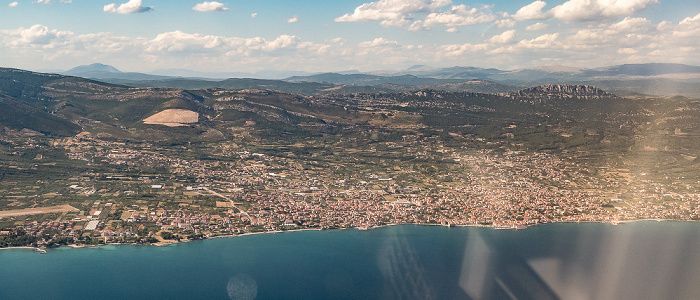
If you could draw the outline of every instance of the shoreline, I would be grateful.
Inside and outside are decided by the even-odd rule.
[[[290,232],[313,231],[344,230],[355,230],[364,231],[386,227],[407,225],[420,226],[437,226],[451,228],[464,228],[468,227],[487,228],[491,228],[495,230],[522,230],[543,225],[562,224],[579,224],[583,223],[592,224],[606,224],[614,226],[622,224],[647,221],[666,222],[699,222],[694,220],[653,219],[637,219],[633,220],[614,221],[598,222],[592,221],[570,222],[556,222],[535,224],[522,227],[514,227],[474,224],[470,225],[458,224],[449,225],[429,223],[405,224],[388,224],[377,226],[321,229],[315,228],[304,228],[288,230],[263,231],[259,232],[250,232],[238,234],[219,235],[197,240],[189,240],[168,242],[146,243],[142,244],[136,243],[110,243],[94,245],[70,244],[57,247],[49,248],[26,246],[0,247],[0,250],[18,249],[33,250],[45,254],[47,249],[57,249],[67,247],[75,249],[92,247],[115,246],[127,245],[134,246],[152,246],[159,247],[212,239],[232,238],[265,234],[273,234]]]

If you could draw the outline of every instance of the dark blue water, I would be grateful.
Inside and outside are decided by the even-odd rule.
[[[162,247],[144,246],[110,246],[76,249],[66,248],[54,249],[43,255],[30,250],[0,250],[0,299],[252,299],[420,299],[482,299],[515,297],[521,299],[695,299],[700,290],[700,223],[648,221],[617,225],[595,224],[553,224],[521,230],[496,230],[488,228],[450,228],[430,226],[395,226],[369,230],[303,231],[208,240]]]

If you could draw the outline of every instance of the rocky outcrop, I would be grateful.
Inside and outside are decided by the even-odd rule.
[[[530,97],[547,98],[555,97],[560,98],[593,98],[610,97],[615,96],[596,87],[587,85],[549,84],[551,85],[543,85],[508,93],[504,96],[532,98]]]
[[[584,85],[554,84],[543,85],[512,92],[499,94],[499,95],[523,102],[535,104],[536,103],[546,103],[552,101],[558,101],[570,99],[573,100],[582,100],[603,99],[605,98],[618,97],[613,94],[604,91],[594,86]]]

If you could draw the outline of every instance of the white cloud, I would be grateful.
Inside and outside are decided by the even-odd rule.
[[[537,0],[519,9],[513,17],[513,19],[520,21],[527,20],[538,20],[551,18],[550,17],[551,14],[545,13],[541,10],[546,6],[546,2]]]
[[[49,30],[47,26],[35,25],[27,29],[21,29],[19,33],[22,39],[20,40],[28,44],[48,44],[59,35],[57,33],[55,30]]]
[[[699,14],[691,18],[691,17],[686,18],[679,23],[674,29],[672,35],[676,37],[687,38],[700,37],[700,14]]]
[[[548,25],[544,23],[539,22],[537,23],[536,23],[526,27],[525,29],[529,31],[540,31],[548,28]]]
[[[473,25],[493,22],[497,19],[495,15],[485,13],[475,8],[471,8],[465,5],[455,5],[457,6],[452,6],[450,10],[443,12],[435,12],[428,14],[424,21],[416,21],[415,23],[421,24],[421,27],[429,28],[438,25],[443,25],[449,27]]]
[[[211,35],[191,34],[180,31],[173,31],[160,34],[157,35],[156,38],[146,43],[147,46],[146,51],[151,52],[161,51],[168,52],[199,51],[206,49],[213,49],[224,45],[224,40],[220,37]]]
[[[16,2],[12,2],[8,4],[8,7],[14,7],[18,6],[19,3],[15,1]]]
[[[638,52],[638,50],[630,48],[621,48],[617,50],[617,52],[618,54],[629,55],[637,54]]]
[[[632,50],[639,51],[643,48],[652,49],[660,41],[669,46],[681,40],[674,41],[671,37],[678,26],[665,22],[659,25],[655,25],[645,18],[632,18],[628,17],[618,22],[611,24],[602,24],[596,27],[589,26],[588,28],[579,29],[572,35],[566,37],[566,43],[570,49],[583,49],[610,48],[606,51],[622,54],[621,49],[628,54]]]
[[[644,31],[648,31],[653,30],[655,26],[648,20],[644,18],[635,18],[627,17],[621,21],[610,26],[610,29],[619,32],[627,32]]]
[[[73,36],[73,33],[65,31],[52,30],[45,26],[37,24],[27,28],[22,27],[12,30],[0,30],[0,44],[13,47],[30,47],[47,48],[45,49],[53,48],[60,44],[66,43],[67,39]]]
[[[630,15],[638,13],[650,6],[658,4],[658,0],[628,0],[624,1],[620,0],[616,1],[606,0],[571,0],[551,9],[554,18],[569,22],[580,21],[596,21]]]
[[[296,15],[291,18],[285,21],[288,23],[294,23],[299,21],[299,17]]]
[[[258,13],[251,13],[251,18],[256,18],[258,15]]]
[[[495,25],[499,28],[511,28],[516,26],[516,24],[518,23],[511,19],[502,19],[494,22]]]
[[[335,38],[334,38],[330,40],[331,42],[336,43],[342,45],[346,43],[347,41],[346,39],[339,37]]]
[[[378,37],[371,41],[365,41],[358,44],[359,47],[366,48],[372,47],[387,46],[398,46],[398,42],[385,39],[386,38]]]
[[[53,3],[53,0],[36,0],[32,3],[49,5]],[[61,0],[58,2],[63,3],[72,3],[72,0]],[[17,4],[13,5],[12,4],[18,2],[13,2],[8,6],[12,7],[17,6]]]
[[[335,22],[351,22],[374,21],[380,21],[381,26],[403,26],[409,24],[413,19],[413,15],[419,13],[427,13],[435,11],[438,8],[451,4],[452,0],[380,0],[375,2],[365,3],[355,8],[354,12],[350,15],[349,13],[335,19]]]
[[[155,53],[171,54],[176,53],[185,54],[200,53],[213,56],[220,55],[243,55],[250,56],[259,53],[273,52],[283,50],[294,50],[300,48],[301,42],[298,37],[291,35],[281,35],[273,40],[268,40],[260,37],[248,38],[229,37],[186,33],[181,31],[174,31],[160,34],[154,39],[144,43],[146,52]],[[303,46],[309,48],[311,45],[307,43]]]
[[[543,20],[555,18],[568,22],[577,22],[598,21],[632,15],[640,12],[651,6],[658,4],[659,0],[569,0],[545,12],[543,9],[547,4],[545,1],[537,0],[519,9],[512,18],[519,21],[528,20]]]
[[[587,25],[579,29],[569,27],[557,33],[543,32],[530,32],[508,29],[495,35],[484,35],[483,41],[444,45],[427,42],[420,44],[403,44],[407,41],[380,37],[360,42],[348,41],[342,38],[330,39],[320,42],[312,42],[293,35],[281,35],[271,38],[254,37],[249,38],[178,31],[163,32],[150,37],[128,37],[107,33],[77,34],[40,25],[0,31],[0,65],[27,68],[67,68],[84,63],[84,59],[122,66],[128,70],[146,71],[176,64],[184,68],[204,70],[222,70],[238,69],[252,71],[275,68],[283,70],[325,71],[351,68],[361,70],[394,69],[416,64],[443,66],[454,65],[507,68],[545,64],[561,64],[585,66],[596,66],[649,61],[660,62],[675,62],[700,65],[700,56],[696,55],[700,47],[700,14],[677,22],[653,23],[644,18],[630,17],[614,22]],[[527,26],[528,30],[545,30],[545,22]],[[457,26],[446,27],[442,29],[452,33],[462,29]]]
[[[142,0],[131,0],[126,3],[120,4],[118,7],[116,3],[109,4],[104,6],[103,10],[106,12],[111,13],[128,14],[148,12],[153,10],[153,7],[146,7],[142,6]]]
[[[494,36],[489,39],[489,42],[495,44],[505,44],[513,42],[515,39],[515,30],[508,30],[498,35]]]
[[[590,45],[594,46],[598,45],[609,44],[613,40],[617,38],[617,36],[614,36],[614,31],[608,31],[601,29],[580,29],[573,35],[569,37],[569,45],[572,47],[577,46]]]
[[[467,54],[474,53],[481,53],[485,52],[488,47],[486,44],[476,44],[466,43],[464,44],[460,44],[448,45],[440,46],[437,50],[437,56],[442,57],[462,57]]]
[[[521,40],[517,45],[523,48],[533,48],[540,49],[553,48],[559,45],[558,39],[559,37],[559,33],[554,33],[552,34],[546,34],[530,40]]]
[[[497,21],[497,16],[489,12],[493,5],[484,6],[480,9],[461,4],[453,5],[446,9],[441,8],[452,4],[452,0],[380,0],[375,2],[365,3],[355,8],[354,13],[348,13],[333,20],[337,22],[350,22],[379,21],[381,26],[388,27],[392,26],[403,27],[412,31],[429,29],[436,26],[445,26],[449,32],[454,32],[458,29],[451,29],[456,27],[498,22],[500,27],[511,27],[515,25],[512,20]]]
[[[228,10],[224,3],[216,2],[217,1],[212,1],[210,2],[206,1],[201,3],[197,3],[192,9],[193,10],[201,12],[207,12],[224,11]]]
[[[265,51],[274,51],[282,49],[291,49],[296,48],[299,44],[300,40],[298,37],[291,35],[279,35],[275,40],[269,41],[265,41],[257,48],[252,49],[259,49]],[[309,47],[309,44],[305,44],[305,46]]]

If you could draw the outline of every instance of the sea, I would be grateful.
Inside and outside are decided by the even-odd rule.
[[[0,249],[0,299],[697,299],[700,294],[700,222],[639,221],[622,224],[572,223],[550,224],[521,229],[403,225],[360,230],[297,231],[212,239],[164,246],[111,245],[95,247],[49,249],[45,255],[30,249]]]

